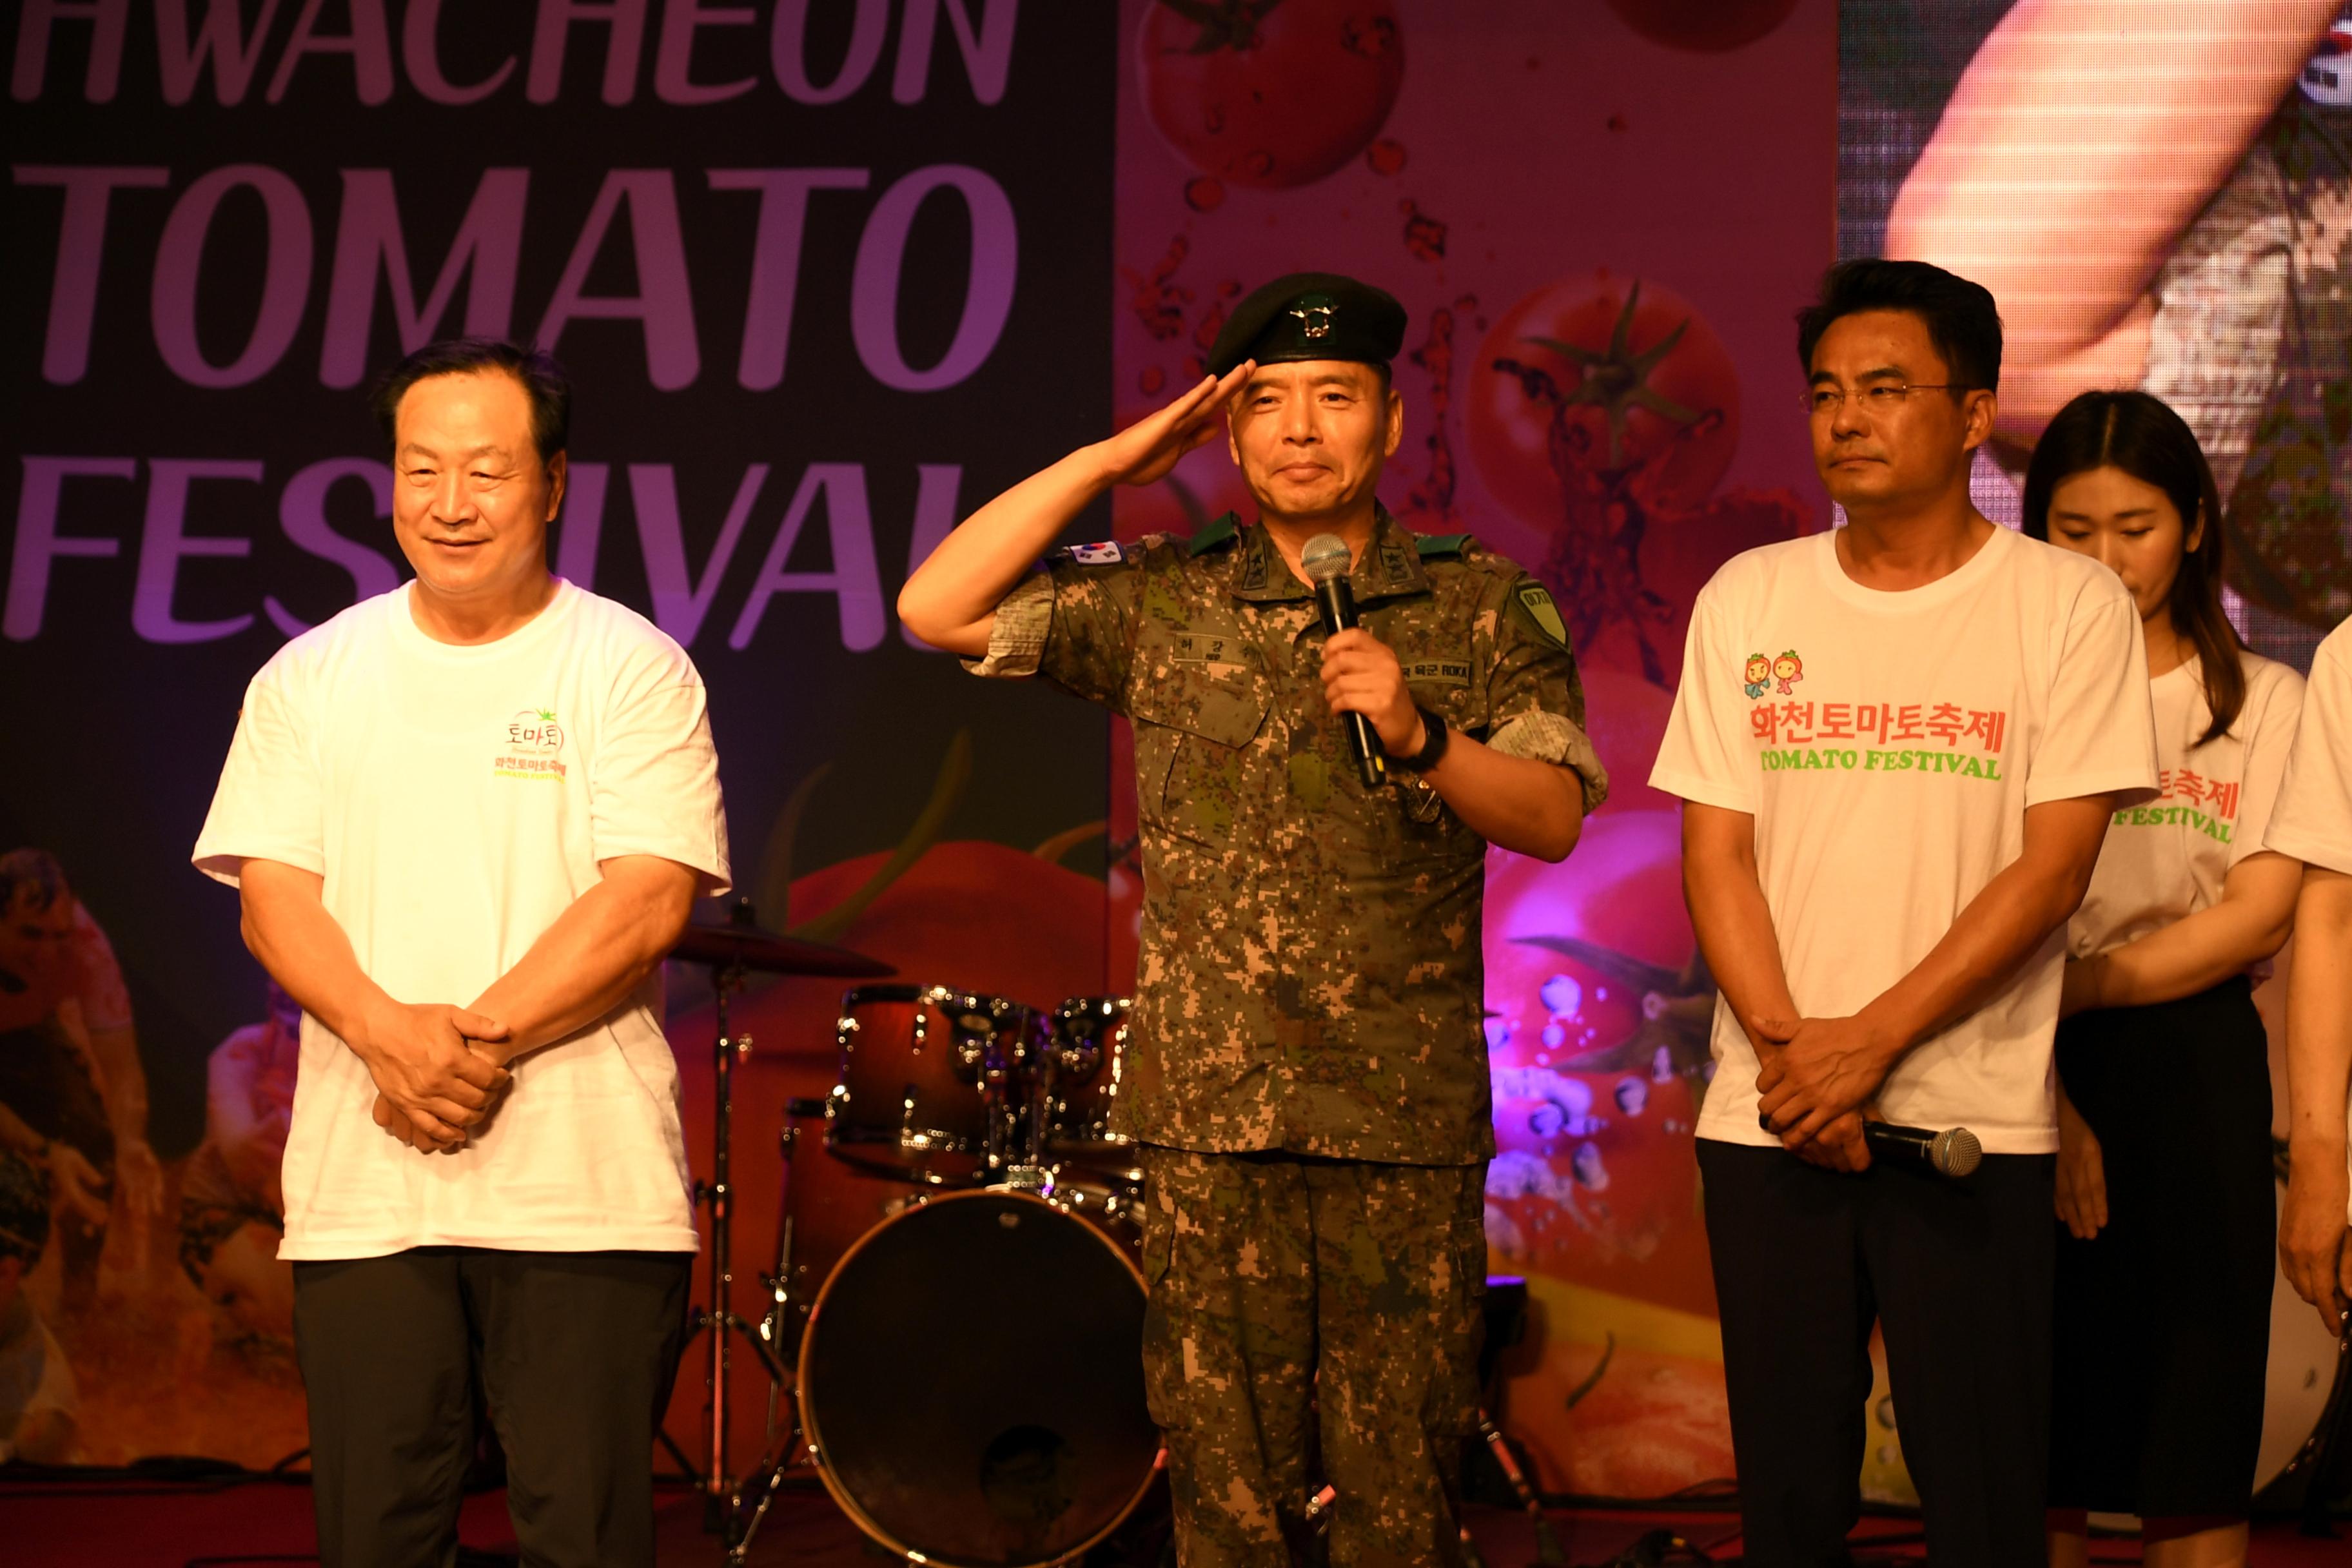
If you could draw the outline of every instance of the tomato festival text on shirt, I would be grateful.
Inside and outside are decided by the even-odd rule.
[[[1935,740],[1950,749],[1965,742],[1984,754],[1999,753],[2004,747],[2007,711],[1970,710],[1950,702],[1901,704],[1796,701],[1779,703],[1765,701],[1750,710],[1753,737],[1770,746],[1806,746],[1820,741],[1870,739],[1881,742]],[[1912,755],[1907,752],[1880,754]]]
[[[2117,812],[2113,819],[2115,826],[2189,826],[2221,843],[2227,844],[2232,841],[2234,823],[2212,817],[2189,806],[2145,806],[2126,808]]]
[[[1971,756],[1956,752],[1793,748],[1764,751],[1759,757],[1763,771],[1805,771],[1923,772],[2000,782],[2003,777],[1998,757]]]
[[[496,758],[492,773],[497,777],[515,778],[560,782],[568,774],[567,763],[558,759],[508,755]]]
[[[2118,826],[2188,826],[2223,845],[2232,842],[2241,784],[2205,778],[2190,768],[2164,769],[2159,772],[2160,798],[2185,800],[2186,805],[2126,807],[2116,813],[2112,822]],[[2198,809],[2200,802],[2211,810]]]
[[[2179,799],[2193,806],[2202,802],[2211,809],[2211,816],[2234,820],[2241,790],[2241,784],[2204,778],[2193,769],[2184,768],[2160,770],[2158,777],[2159,797],[2169,799]]]

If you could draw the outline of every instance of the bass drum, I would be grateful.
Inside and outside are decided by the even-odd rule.
[[[1111,1237],[1047,1197],[988,1189],[934,1196],[883,1223],[849,1250],[821,1290],[801,1344],[798,1382],[803,1433],[825,1486],[864,1533],[903,1558],[954,1568],[1023,1568],[1069,1562],[1109,1536],[1143,1498],[1154,1479],[1160,1439],[1147,1407],[1139,1355],[1146,1286],[1132,1258]]]

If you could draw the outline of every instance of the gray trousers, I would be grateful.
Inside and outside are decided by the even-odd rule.
[[[558,1568],[644,1568],[653,1563],[652,1448],[685,1337],[692,1253],[554,1253],[435,1246],[365,1259],[295,1263],[297,1352],[309,1401],[314,1500],[323,1568],[449,1568],[456,1562],[461,1481],[475,1444],[476,1383],[508,1457],[509,1511],[525,1563]]]

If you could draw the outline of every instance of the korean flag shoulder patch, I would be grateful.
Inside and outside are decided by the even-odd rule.
[[[1066,552],[1068,558],[1076,564],[1086,566],[1105,566],[1121,563],[1125,558],[1123,548],[1118,542],[1106,542],[1071,546]]]

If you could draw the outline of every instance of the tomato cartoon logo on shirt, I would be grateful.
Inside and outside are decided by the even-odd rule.
[[[1745,694],[1751,701],[1766,695],[1772,675],[1774,662],[1760,653],[1748,655],[1745,662],[1743,683]]]
[[[542,752],[551,753],[560,750],[563,742],[563,731],[556,721],[556,716],[552,709],[526,709],[518,712],[509,721],[507,731],[507,745],[520,749],[534,749]]]
[[[1329,174],[1365,150],[1378,133],[1397,100],[1404,67],[1402,37],[1393,0],[1160,0],[1139,31],[1139,69],[1145,105],[1155,127],[1172,148],[1201,173],[1235,184],[1269,189],[1299,185]]]

